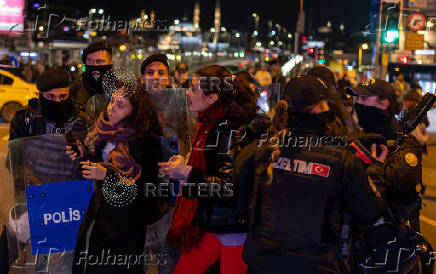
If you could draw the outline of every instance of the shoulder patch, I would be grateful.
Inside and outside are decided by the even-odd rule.
[[[405,156],[405,161],[408,165],[412,167],[416,167],[418,163],[418,160],[415,154],[413,153],[407,153]]]

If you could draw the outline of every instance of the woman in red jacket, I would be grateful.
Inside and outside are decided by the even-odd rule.
[[[182,180],[182,195],[177,199],[172,225],[168,233],[167,240],[170,244],[178,248],[182,254],[176,266],[174,273],[203,273],[216,261],[220,259],[221,273],[243,273],[247,272],[247,266],[241,256],[248,228],[248,206],[244,206],[238,196],[238,186],[233,184],[233,172],[235,155],[241,148],[236,144],[243,139],[245,135],[246,127],[256,115],[257,105],[257,95],[251,90],[248,82],[241,78],[235,78],[223,67],[215,65],[202,68],[195,74],[191,87],[187,92],[189,99],[191,111],[198,111],[198,123],[191,152],[187,164],[183,157],[179,155],[172,157],[168,162],[159,164],[163,170],[170,178]]]

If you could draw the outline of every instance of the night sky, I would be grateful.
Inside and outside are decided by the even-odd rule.
[[[290,30],[294,31],[298,12],[299,0],[268,0],[264,1],[242,0],[221,0],[222,20],[222,25],[226,27],[242,31],[252,30],[254,21],[251,15],[253,11],[260,15],[260,20],[261,28],[266,29],[268,20],[272,20],[273,24],[278,23],[286,27]],[[144,9],[149,12],[151,9],[155,9],[157,19],[163,19],[172,20],[176,18],[182,19],[185,14],[189,20],[192,20],[193,8],[195,0],[176,1],[164,0],[142,0],[144,1],[132,0],[111,1],[79,0],[73,1],[67,0],[50,0],[46,2],[60,6],[63,5],[82,10],[85,12],[91,7],[104,8],[106,14],[110,14],[113,18],[126,19],[138,16],[140,9]],[[311,27],[312,29],[326,24],[329,19],[332,23],[336,29],[342,21],[345,25],[345,27],[353,32],[359,30],[365,25],[369,23],[369,16],[370,0],[305,0],[304,7],[307,18],[306,28]],[[215,0],[200,0],[200,24],[201,28],[206,29],[212,28]]]

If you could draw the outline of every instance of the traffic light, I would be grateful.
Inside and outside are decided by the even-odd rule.
[[[307,52],[310,56],[311,55],[314,53],[314,49],[309,47],[307,48]]]
[[[394,13],[389,15],[388,16],[386,24],[386,28],[383,34],[383,42],[389,44],[391,44],[398,43],[399,37],[399,20],[398,16]]]
[[[394,29],[390,29],[385,31],[384,40],[385,43],[394,43],[398,42],[399,36],[399,31]]]
[[[404,65],[409,63],[410,60],[408,56],[401,56],[399,60],[400,60],[400,63],[404,64]]]

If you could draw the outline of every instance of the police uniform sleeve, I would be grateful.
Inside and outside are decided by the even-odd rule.
[[[407,191],[414,190],[417,184],[421,179],[422,173],[422,150],[416,147],[411,147],[409,148],[401,149],[388,158],[384,166],[385,177],[387,185],[392,189]]]
[[[377,198],[371,189],[367,170],[372,170],[372,173],[381,168],[380,163],[371,164],[366,171],[360,159],[354,156],[351,152],[347,152],[344,164],[344,170],[342,186],[342,197],[346,208],[353,219],[363,225],[370,225],[376,222],[383,212],[384,208],[384,204],[383,200]]]
[[[17,112],[16,113],[12,120],[10,124],[9,137],[9,141],[22,137],[26,137],[29,136],[28,128],[26,125],[26,115],[27,111],[26,110],[22,110]]]

